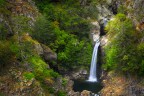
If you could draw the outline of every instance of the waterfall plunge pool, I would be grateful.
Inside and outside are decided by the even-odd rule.
[[[95,46],[94,46],[92,58],[91,63],[90,72],[89,79],[87,80],[73,80],[74,82],[73,89],[76,93],[78,91],[79,92],[83,92],[81,91],[86,90],[91,91],[91,92],[96,94],[103,88],[100,82],[97,82],[97,75],[96,77],[97,73],[97,58],[98,48],[100,44],[99,38],[96,42]]]
[[[82,92],[83,90],[87,90],[92,92],[93,93],[97,94],[103,87],[100,82],[91,82],[83,80],[72,80],[74,81],[73,90],[76,92]]]

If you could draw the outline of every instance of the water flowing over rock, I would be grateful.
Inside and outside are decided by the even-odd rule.
[[[97,65],[97,58],[98,48],[100,44],[100,43],[101,42],[97,41],[94,48],[91,62],[90,74],[89,79],[88,81],[95,82],[97,81],[96,71]]]

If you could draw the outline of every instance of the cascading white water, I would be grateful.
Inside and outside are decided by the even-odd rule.
[[[93,52],[91,63],[90,71],[89,80],[87,81],[93,82],[97,82],[96,71],[96,69],[97,65],[96,67],[97,63],[96,65],[97,61],[97,58],[98,48],[100,44],[99,40],[98,40],[95,45]]]

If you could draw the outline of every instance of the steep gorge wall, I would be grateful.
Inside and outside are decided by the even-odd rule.
[[[4,26],[7,30],[7,36],[11,36],[15,34],[17,32],[13,32],[15,31],[14,28],[15,28],[14,23],[14,18],[16,18],[22,16],[28,19],[29,19],[28,22],[28,26],[31,27],[33,26],[35,21],[36,21],[36,18],[41,14],[37,11],[39,10],[35,7],[35,3],[31,0],[7,0],[3,5],[2,7],[1,5],[0,11],[1,15],[0,13],[0,23],[4,25]],[[23,23],[26,21],[22,21]]]
[[[101,92],[101,96],[143,96],[144,94],[144,86],[143,81],[144,83],[144,78],[142,77],[131,75],[128,73],[125,74],[127,75],[121,75],[123,74],[115,71],[105,72],[104,70],[102,75],[103,81],[103,83],[104,87]],[[119,1],[113,0],[106,0],[109,1],[113,1],[110,3],[108,4],[113,4],[112,2],[115,1],[117,2],[117,7],[119,12],[123,13],[129,18],[133,21],[133,24],[135,28],[137,33],[142,33],[144,29],[144,1],[142,0],[123,0]],[[144,37],[140,38],[138,38],[139,43],[144,41],[143,39]]]
[[[125,0],[127,1],[123,2],[122,3],[126,9],[125,11],[127,15],[127,17],[133,20],[134,25],[135,25],[137,30],[140,31],[144,30],[144,1],[142,0]]]
[[[28,28],[32,28],[35,22],[37,17],[41,15],[36,7],[34,2],[31,0],[7,0],[2,7],[0,5],[0,26],[2,26],[0,29],[0,36],[5,39],[0,40],[0,42],[1,46],[0,47],[4,46],[5,46],[5,44],[1,44],[5,41],[8,46],[7,45],[5,50],[0,49],[0,57],[3,53],[5,57],[6,56],[10,54],[5,54],[6,53],[10,51],[6,49],[11,49],[12,45],[15,49],[17,45],[19,49],[20,46],[21,53],[23,50],[23,53],[29,50],[29,54],[34,57],[34,53],[35,55],[41,57],[41,63],[45,63],[46,65],[45,71],[49,70],[53,70],[48,66],[53,62],[56,62],[57,58],[57,57],[56,53],[51,50],[48,46],[42,44],[35,40],[29,35],[30,31],[28,29],[27,31]],[[48,92],[50,89],[45,90],[41,83],[36,77],[37,76],[32,75],[34,70],[33,65],[27,60],[31,58],[26,56],[26,54],[22,54],[24,55],[22,56],[26,58],[23,63],[19,57],[17,58],[16,54],[20,54],[20,52],[19,52],[15,54],[11,54],[14,60],[2,66],[0,64],[0,96],[35,96],[33,95],[40,96],[49,96],[50,92]],[[48,77],[49,78],[45,78],[44,83],[46,86],[52,89],[53,89],[57,90],[51,94],[56,94],[60,90],[64,90],[64,86],[62,84],[62,77],[60,77],[55,80]],[[16,38],[20,38],[20,42],[18,44],[18,39]],[[21,48],[23,45],[26,50],[22,49]],[[22,29],[24,25],[24,28],[26,25],[26,29]],[[25,78],[28,76],[29,77],[30,75],[30,79]],[[26,43],[30,45],[25,46]],[[42,66],[38,66],[40,67],[43,68],[43,64]],[[7,58],[9,59],[7,61],[11,58]]]

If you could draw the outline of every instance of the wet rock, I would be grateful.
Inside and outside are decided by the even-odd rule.
[[[88,74],[87,70],[83,69],[81,69],[77,71],[70,73],[72,74],[71,79],[86,79],[86,78]]]
[[[94,45],[96,41],[100,38],[100,26],[98,22],[96,20],[95,22],[91,22],[91,23],[93,26],[91,29],[90,33],[90,37],[92,41],[93,45]]]

